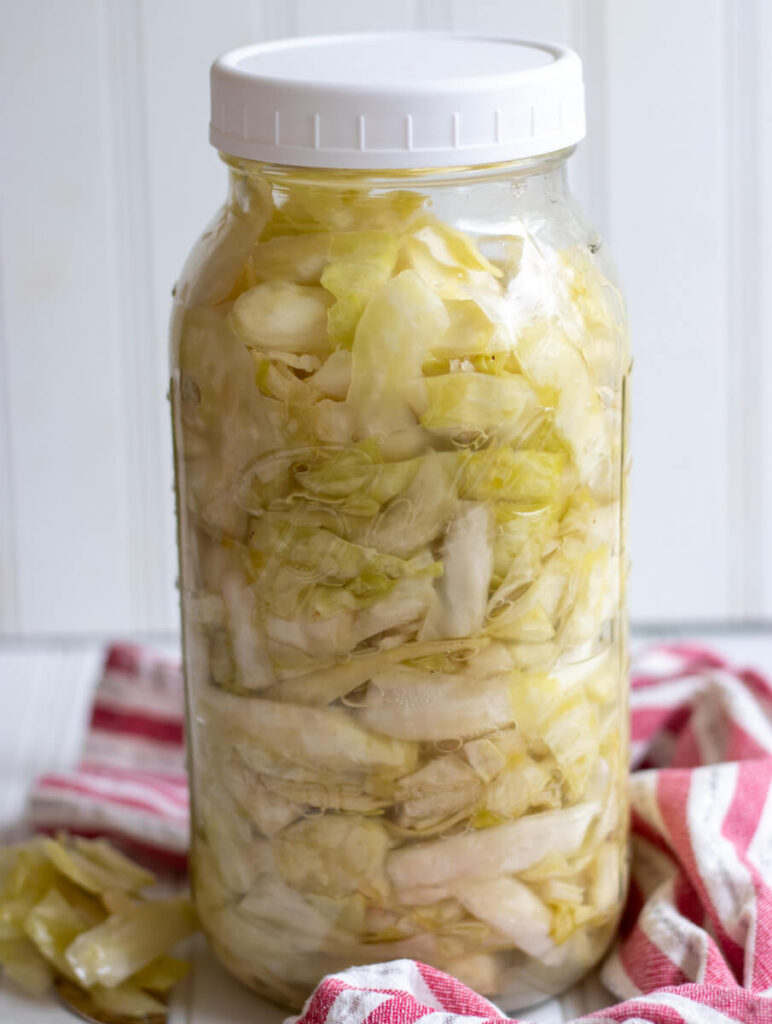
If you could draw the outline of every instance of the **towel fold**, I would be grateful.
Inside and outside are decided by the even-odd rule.
[[[184,741],[184,696],[179,664],[142,647],[116,643],[108,649],[97,687],[80,763],[71,770],[45,774],[34,783],[30,796],[28,816],[33,827],[43,832],[63,829],[80,834],[108,836],[144,859],[159,861],[179,870],[186,865],[189,834],[189,804]]]

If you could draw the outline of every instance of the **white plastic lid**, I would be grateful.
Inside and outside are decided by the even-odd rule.
[[[453,33],[372,33],[285,39],[241,48],[224,54],[212,64],[210,141],[220,150],[237,157],[296,166],[365,169],[399,169],[488,164],[542,155],[574,145],[585,135],[584,95],[581,61],[575,52],[556,44],[454,34]]]

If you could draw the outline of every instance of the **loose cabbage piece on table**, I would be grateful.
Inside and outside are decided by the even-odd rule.
[[[4,975],[32,995],[42,995],[55,982],[63,1000],[98,1017],[100,1012],[131,1018],[165,1013],[164,996],[189,968],[185,962],[168,955],[168,951],[198,928],[190,902],[185,897],[150,898],[143,891],[156,882],[155,876],[125,856],[107,842],[62,836],[55,839],[37,838],[7,850],[7,863],[0,885],[0,961]]]

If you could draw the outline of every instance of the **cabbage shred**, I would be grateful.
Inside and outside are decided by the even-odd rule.
[[[407,956],[433,962],[512,1007],[561,989],[599,958],[613,931],[625,885],[625,644],[623,616],[626,338],[620,299],[585,244],[549,245],[537,220],[512,219],[508,233],[477,237],[439,219],[419,191],[377,189],[365,180],[273,180],[254,164],[236,168],[231,202],[193,256],[176,294],[172,385],[195,814],[193,849],[197,909],[214,948],[234,974],[275,999],[298,1006],[323,974],[351,964]]]
[[[0,962],[3,976],[32,996],[41,996],[54,985],[63,1001],[90,1020],[166,1020],[168,991],[187,973],[189,964],[167,953],[198,929],[197,919],[186,896],[150,897],[143,891],[156,883],[155,876],[131,860],[107,842],[59,835],[56,839],[37,837],[0,851]]]

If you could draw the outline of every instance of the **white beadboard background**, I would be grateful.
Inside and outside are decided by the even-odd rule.
[[[3,0],[0,10],[0,619],[0,636],[13,637],[174,631],[177,627],[171,453],[166,400],[166,327],[172,283],[189,247],[222,198],[226,174],[207,142],[208,64],[218,52],[250,41],[299,33],[388,28],[451,28],[561,40],[577,47],[585,61],[590,135],[574,159],[575,186],[615,253],[630,305],[635,355],[631,605],[634,621],[648,623],[772,620],[772,61],[772,6],[764,0],[214,0]]]

